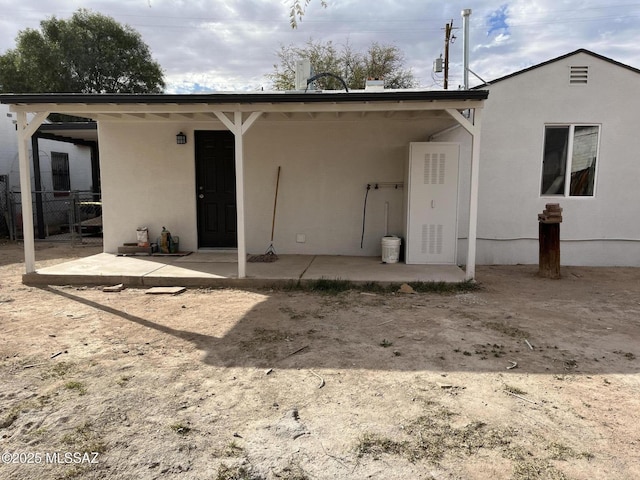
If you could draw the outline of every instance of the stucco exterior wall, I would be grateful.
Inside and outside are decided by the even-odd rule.
[[[587,54],[582,53],[529,71],[489,86],[490,93],[485,105],[483,118],[480,170],[477,264],[538,263],[538,215],[548,203],[559,203],[564,210],[561,228],[561,261],[563,265],[603,266],[608,265],[640,266],[640,223],[638,219],[640,164],[640,136],[637,132],[637,113],[640,102],[636,92],[640,82],[640,74]],[[582,123],[600,125],[600,148],[596,166],[597,171],[594,197],[545,196],[540,194],[545,123],[570,124]],[[589,66],[588,85],[569,85],[570,66]],[[458,129],[440,140],[460,140],[463,133]],[[463,234],[460,243],[466,243]]]
[[[279,254],[379,255],[381,238],[385,234],[384,215],[385,201],[389,206],[389,234],[402,235],[405,188],[371,189],[368,194],[364,241],[361,249],[362,223],[366,185],[378,182],[403,182],[409,142],[426,141],[429,133],[436,130],[441,119],[370,118],[353,115],[343,118],[329,115],[308,120],[276,119],[272,116],[257,121],[245,136],[245,203],[247,252],[264,253],[270,241],[277,168],[281,166],[274,244]],[[148,226],[152,240],[157,237],[163,225],[180,238],[181,250],[198,249],[194,146],[194,131],[224,129],[218,121],[185,123],[99,122],[104,227],[104,250],[113,253],[124,243],[134,241],[137,226]],[[179,130],[188,136],[187,145],[176,145],[175,136]],[[461,218],[467,218],[467,204],[461,204]],[[462,157],[461,166],[469,163],[469,157]],[[304,235],[305,242],[297,242],[298,234]]]
[[[103,237],[104,251],[114,253],[123,243],[136,241],[136,228],[147,227],[152,241],[159,236],[163,225],[180,238],[181,248],[194,249],[197,241],[195,228],[196,222],[195,179],[193,137],[190,131],[189,142],[185,145],[176,145],[175,135],[181,130],[186,131],[185,126],[166,123],[110,123],[98,122],[103,210]]]

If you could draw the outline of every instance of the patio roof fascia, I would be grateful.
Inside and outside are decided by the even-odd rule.
[[[331,91],[315,92],[239,92],[204,94],[93,94],[71,93],[16,93],[0,94],[0,103],[13,104],[32,104],[43,103],[66,104],[78,103],[89,104],[124,104],[128,103],[141,104],[167,103],[180,104],[228,104],[283,103],[366,102],[389,101],[486,100],[489,94],[489,90],[406,90],[388,90],[377,92],[360,91],[342,92]]]
[[[141,115],[140,120],[145,120],[144,114],[156,115],[154,121],[171,120],[169,116],[158,116],[162,114],[189,114],[223,112],[232,112],[251,113],[255,112],[270,113],[337,113],[360,112],[393,112],[463,110],[481,108],[485,102],[481,101],[384,102],[344,103],[256,104],[98,104],[51,104],[47,103],[31,104],[11,104],[10,110],[14,112],[36,113],[43,112],[50,112],[89,117],[97,120],[102,115],[111,115],[115,118],[119,115]]]
[[[344,93],[340,92],[306,93],[295,92],[265,93],[235,93],[176,95],[155,94],[151,95],[117,94],[0,94],[0,103],[9,104],[12,111],[33,113],[38,112],[51,112],[81,115],[113,114],[120,113],[144,114],[220,112],[278,112],[283,113],[312,112],[407,111],[443,110],[448,108],[461,110],[480,107],[488,97],[489,92],[485,90],[463,91],[433,91],[396,90],[381,92],[356,92]]]

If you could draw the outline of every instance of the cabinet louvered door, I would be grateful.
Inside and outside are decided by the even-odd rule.
[[[411,143],[408,171],[406,253],[406,262],[416,264],[454,264],[456,259],[457,224],[458,176],[459,144],[429,142],[431,143]]]

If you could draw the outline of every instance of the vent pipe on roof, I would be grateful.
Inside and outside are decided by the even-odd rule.
[[[305,91],[309,88],[307,81],[313,74],[310,61],[309,59],[301,59],[296,62],[295,90]]]
[[[472,12],[472,9],[465,9],[461,12],[463,19],[463,52],[464,86],[464,90],[469,90],[469,18]]]
[[[365,90],[368,91],[383,91],[384,89],[384,82],[382,79],[374,78],[376,79],[370,78],[366,80],[365,86]]]

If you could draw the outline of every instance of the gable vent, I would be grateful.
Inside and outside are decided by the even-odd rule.
[[[588,82],[588,73],[589,67],[587,66],[570,66],[570,77],[569,82],[573,85],[586,85]]]

